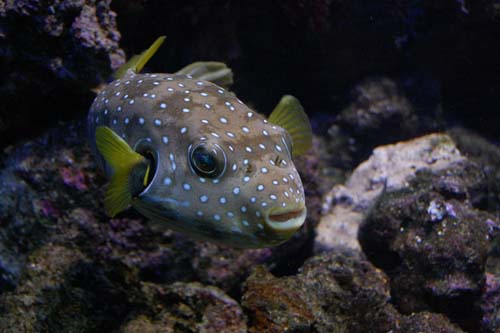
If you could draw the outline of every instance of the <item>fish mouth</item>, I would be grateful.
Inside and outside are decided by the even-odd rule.
[[[278,210],[271,212],[267,215],[266,220],[267,225],[277,232],[291,235],[294,231],[301,227],[305,220],[307,212],[307,210],[304,206],[286,210]]]

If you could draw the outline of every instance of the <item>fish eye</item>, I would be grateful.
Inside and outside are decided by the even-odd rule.
[[[220,146],[216,144],[201,143],[191,148],[189,154],[189,162],[192,169],[196,174],[204,178],[218,178],[224,173],[226,166],[226,155]]]

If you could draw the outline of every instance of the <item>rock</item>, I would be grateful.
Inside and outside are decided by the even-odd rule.
[[[403,319],[400,324],[393,332],[396,333],[433,333],[437,332],[444,333],[466,333],[455,325],[450,322],[446,317],[440,314],[431,313],[427,312],[421,312],[419,313],[415,313],[408,316]]]
[[[305,263],[296,276],[277,278],[259,267],[247,280],[242,302],[249,316],[249,332],[284,332],[288,331],[301,332],[387,332],[395,325],[400,316],[389,303],[389,291],[386,277],[381,271],[376,269],[358,253],[350,251],[341,251],[337,253],[330,253],[311,258]]]
[[[481,193],[485,188],[485,177],[480,168],[472,162],[464,160],[455,163],[440,171],[422,171],[404,188],[394,191],[386,191],[379,200],[359,229],[359,240],[365,253],[372,263],[384,270],[391,279],[391,292],[396,308],[405,314],[421,311],[441,312],[448,315],[451,321],[458,323],[464,330],[477,331],[481,321],[481,314],[479,302],[485,286],[485,268],[492,241],[498,234],[499,220],[492,214],[475,208],[470,204],[475,201],[475,193]]]
[[[223,293],[220,289],[195,283],[176,283],[163,287],[151,284],[145,284],[142,289],[146,298],[146,304],[140,308],[140,314],[134,315],[132,320],[123,325],[120,331],[126,333],[157,332],[191,332],[216,333],[220,332],[235,333],[246,333],[247,329],[244,314],[238,303]]]
[[[449,136],[442,134],[431,134],[412,140],[391,145],[377,147],[370,158],[358,166],[344,185],[336,185],[327,196],[323,215],[317,228],[317,235],[315,241],[315,251],[323,251],[330,250],[337,246],[345,246],[355,249],[359,249],[357,234],[360,224],[382,193],[405,188],[411,179],[424,170],[445,170],[454,164],[465,160]]]
[[[500,147],[488,141],[476,133],[464,128],[454,127],[448,131],[450,135],[456,143],[458,148],[464,156],[468,159],[475,162],[479,166],[486,177],[487,189],[476,195],[475,200],[472,204],[477,208],[489,211],[493,213],[500,211]]]
[[[483,316],[482,321],[482,332],[496,332],[500,331],[500,310],[498,306],[500,303],[500,274],[493,274],[487,272],[486,274],[485,289],[480,301],[481,312]]]
[[[41,332],[45,331],[58,332],[109,331],[116,327],[117,320],[126,315],[128,310],[127,293],[125,289],[117,288],[117,283],[109,281],[112,269],[105,268],[93,262],[80,251],[59,245],[49,243],[32,253],[29,257],[22,277],[15,290],[3,294],[0,299],[0,306],[3,310],[0,319],[0,331],[7,333],[22,332]]]
[[[357,85],[352,89],[351,96],[351,104],[340,113],[337,119],[337,124],[357,140],[365,143],[364,149],[369,150],[378,145],[385,144],[410,138],[414,136],[417,132],[419,125],[417,116],[410,103],[398,87],[396,82],[388,78],[387,77],[367,79]]]
[[[103,1],[85,0],[52,0],[48,1],[28,0],[19,1],[2,1],[0,8],[0,56],[2,60],[0,70],[3,79],[0,85],[0,102],[3,107],[0,113],[0,134],[2,138],[0,148],[17,139],[37,134],[58,120],[81,116],[87,109],[92,100],[91,90],[109,78],[111,72],[124,62],[124,52],[117,46],[121,35],[117,30],[115,18],[116,14],[110,9],[110,0]]]

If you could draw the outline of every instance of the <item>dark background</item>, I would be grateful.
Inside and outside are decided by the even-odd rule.
[[[235,82],[233,90],[245,101],[264,114],[270,112],[283,93],[291,93],[299,98],[312,118],[328,120],[315,127],[317,132],[327,128],[349,101],[351,87],[366,78],[382,76],[394,79],[420,114],[432,114],[439,106],[447,125],[462,124],[493,140],[499,140],[497,111],[500,105],[500,1],[417,1],[337,1],[333,0],[249,1],[211,0],[177,1],[75,1],[61,1],[17,1],[0,7],[0,147],[37,135],[60,120],[79,119],[85,116],[95,94],[90,90],[109,80],[111,72],[124,61],[124,51],[128,57],[145,49],[160,35],[167,35],[167,40],[145,70],[171,73],[196,60],[216,60],[225,62],[234,70]]]

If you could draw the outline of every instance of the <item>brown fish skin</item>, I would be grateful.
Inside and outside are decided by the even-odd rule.
[[[268,123],[266,119],[246,106],[233,94],[210,82],[193,79],[188,75],[162,74],[136,74],[130,71],[123,78],[111,82],[95,99],[88,116],[89,140],[99,166],[111,177],[110,168],[96,148],[95,131],[97,126],[107,126],[126,141],[133,149],[141,153],[148,152],[154,157],[156,166],[152,180],[144,190],[132,200],[132,205],[142,214],[172,229],[186,233],[196,238],[205,239],[236,247],[251,248],[274,246],[287,240],[304,223],[306,212],[303,188],[299,175],[291,159],[291,148],[290,137],[282,127]],[[196,173],[190,160],[190,154],[200,144],[217,153],[217,160],[224,169],[221,175],[213,179],[201,177]]]

